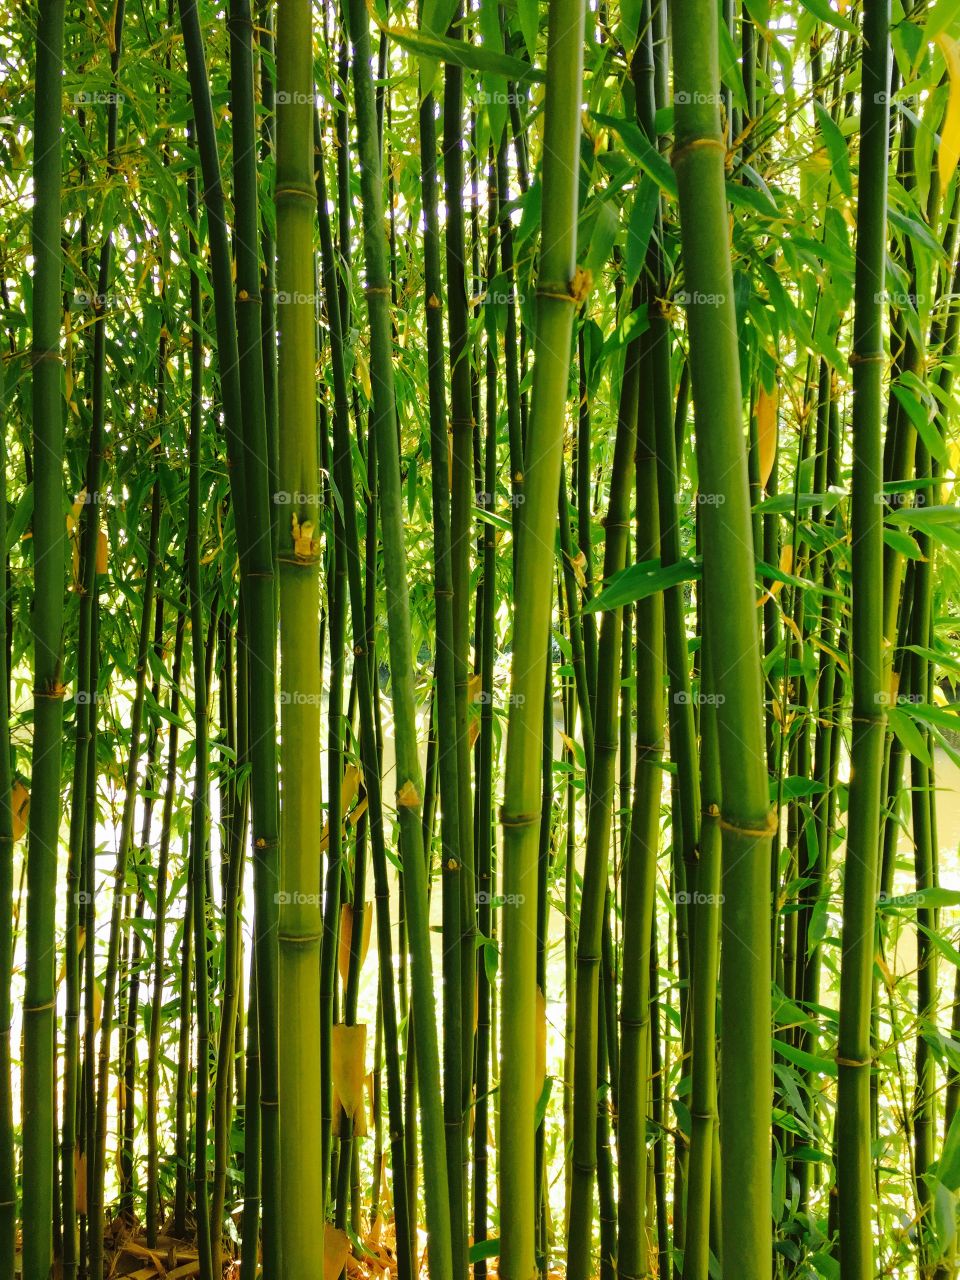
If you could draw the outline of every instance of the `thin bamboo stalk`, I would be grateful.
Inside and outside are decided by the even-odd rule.
[[[59,835],[62,710],[61,650],[64,588],[63,451],[63,406],[61,390],[61,146],[64,7],[62,0],[44,0],[38,7],[35,85],[32,248],[33,254],[32,379],[34,478],[33,543],[34,558],[33,667],[35,706],[27,864],[26,970],[23,1015],[23,1280],[47,1280],[52,1260],[54,1160],[55,918]]]
[[[504,912],[502,946],[501,1108],[505,1119],[500,1136],[501,1275],[507,1280],[529,1280],[535,1265],[534,1168],[534,1116],[538,1090],[533,1056],[518,1051],[536,1018],[536,932],[542,714],[553,577],[541,564],[545,551],[552,558],[574,314],[580,290],[575,269],[584,7],[580,0],[559,0],[549,8],[540,261],[531,417],[528,426],[523,473],[523,502],[518,514],[515,599],[524,603],[515,617],[503,811],[504,896],[511,906]],[[593,1122],[595,1097],[582,1102]]]
[[[873,1274],[873,1180],[871,1176],[870,1086],[872,1055],[870,1038],[881,783],[885,724],[883,630],[883,537],[881,415],[883,360],[882,310],[887,184],[889,0],[867,0],[864,6],[860,178],[857,226],[853,355],[852,606],[851,637],[853,694],[851,758],[845,871],[838,1048],[837,1175],[841,1267],[846,1280],[864,1280]]]
[[[379,464],[380,505],[397,765],[397,799],[407,927],[412,960],[411,979],[418,1081],[423,1129],[424,1175],[431,1266],[441,1275],[453,1275],[446,1160],[440,1102],[439,1059],[436,1030],[421,811],[423,788],[418,751],[400,467],[391,348],[390,288],[383,220],[383,186],[370,58],[368,16],[362,0],[350,0],[346,6],[352,51],[352,69],[360,170],[373,399],[371,426],[375,434]]]
[[[690,358],[700,490],[712,500],[703,505],[700,520],[704,565],[704,621],[717,662],[713,671],[722,793],[721,817],[724,945],[721,976],[723,1005],[721,1119],[722,1183],[739,1191],[724,1198],[722,1248],[725,1264],[741,1276],[759,1280],[770,1275],[772,1252],[770,1164],[771,1074],[770,1025],[770,840],[772,831],[764,746],[761,677],[755,618],[754,555],[724,173],[725,150],[716,103],[719,81],[716,7],[701,0],[682,0],[672,9],[676,126],[672,164],[677,175],[690,339]]]

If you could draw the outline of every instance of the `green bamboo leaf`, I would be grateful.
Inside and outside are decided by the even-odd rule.
[[[524,42],[531,60],[535,58],[537,40],[539,29],[539,0],[518,0],[518,15]]]
[[[932,410],[933,406],[923,401],[919,395],[901,380],[893,384],[892,391],[906,412],[929,453],[944,467],[949,466],[949,452],[946,442],[936,424]]]
[[[908,216],[895,207],[891,206],[888,212],[889,221],[917,244],[929,251],[939,262],[943,257],[943,249],[939,242],[934,238],[929,228],[916,218]]]
[[[470,1246],[468,1258],[470,1263],[474,1263],[487,1259],[499,1256],[500,1248],[500,1239],[497,1237],[479,1241]]]
[[[838,1073],[835,1059],[818,1056],[801,1049],[787,1042],[774,1037],[772,1041],[774,1052],[788,1061],[807,1070],[817,1074],[836,1077]]]
[[[445,36],[432,35],[419,31],[390,27],[385,29],[390,39],[406,50],[418,56],[451,62],[464,68],[488,76],[496,76],[519,84],[544,83],[545,77],[543,70],[524,60],[461,40],[452,40]]]
[[[804,7],[814,16],[821,21],[850,34],[857,34],[857,28],[853,23],[831,7],[828,0],[800,0]]]
[[[420,30],[424,37],[445,38],[458,6],[456,0],[424,0],[421,13]],[[420,95],[425,98],[432,90],[435,82],[439,57],[423,55],[418,59],[420,70]]]
[[[894,530],[887,527],[884,531],[884,541],[892,549],[906,558],[919,561],[925,558],[917,541],[913,536],[902,530]]]
[[[829,153],[832,171],[842,192],[849,197],[853,194],[847,143],[845,138],[829,113],[819,101],[815,99],[814,106],[818,124]]]
[[[721,79],[730,91],[736,106],[743,111],[747,111],[747,98],[740,66],[740,56],[734,46],[733,38],[726,23],[718,23],[720,68]]]
[[[544,1081],[535,1111],[535,1128],[539,1128],[543,1121],[552,1091],[553,1081],[553,1077],[548,1075]]]
[[[879,895],[877,909],[881,912],[895,910],[906,910],[915,911],[918,906],[937,908],[960,905],[960,891],[932,887],[916,892],[899,895]]]
[[[940,1182],[950,1190],[956,1192],[960,1187],[960,1110],[953,1115],[949,1129],[945,1138],[942,1152],[936,1167],[937,1176]]]
[[[677,195],[677,185],[673,171],[669,163],[649,142],[639,127],[632,121],[600,113],[593,113],[593,118],[598,124],[616,131],[629,151],[639,163],[642,170],[657,183],[660,188],[675,199]]]
[[[889,707],[887,713],[888,724],[903,746],[908,752],[928,765],[932,763],[926,741],[909,714],[898,707]]]
[[[7,527],[7,545],[12,548],[21,539],[30,523],[33,514],[34,492],[32,483],[26,485],[15,507]]]
[[[625,282],[629,288],[638,279],[647,251],[659,202],[659,190],[657,185],[646,173],[636,192],[629,219],[624,259],[625,273]]]
[[[928,11],[924,28],[924,36],[926,41],[932,43],[940,35],[944,33],[956,35],[960,34],[960,12],[954,0],[938,0]]]
[[[628,566],[614,575],[600,594],[584,605],[584,612],[590,613],[616,609],[628,604],[642,600],[653,594],[699,579],[701,572],[700,562],[686,559],[664,567],[658,558]]]

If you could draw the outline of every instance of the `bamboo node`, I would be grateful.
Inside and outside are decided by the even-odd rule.
[[[65,696],[66,690],[65,686],[58,681],[51,688],[45,689],[34,687],[33,692],[34,699],[60,700]]]
[[[725,830],[737,835],[753,838],[766,838],[772,836],[777,831],[777,825],[775,813],[771,810],[767,816],[766,824],[761,827],[753,827],[729,821],[720,816],[719,823],[721,830]]]
[[[389,286],[380,287],[368,285],[364,289],[365,296],[390,296],[390,290]]]
[[[855,1059],[843,1057],[837,1053],[835,1060],[838,1066],[853,1068],[860,1068],[872,1066],[873,1062],[872,1056],[865,1059]]]
[[[43,349],[31,349],[30,358],[30,366],[34,367],[39,364],[49,361],[60,362],[61,358],[59,350]]]
[[[880,363],[884,363],[886,358],[883,351],[875,352],[859,353],[854,351],[850,354],[849,363],[852,367],[861,364]]]
[[[671,163],[675,167],[693,151],[705,149],[718,149],[725,158],[726,154],[726,147],[722,140],[715,138],[705,137],[703,138],[695,138],[678,148],[674,148],[671,155]]]
[[[540,817],[539,811],[534,813],[526,814],[508,815],[504,809],[501,809],[500,820],[502,826],[509,828],[520,828],[529,826],[539,823]]]

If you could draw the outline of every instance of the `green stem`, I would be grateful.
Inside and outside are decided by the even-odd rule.
[[[703,559],[703,613],[712,653],[722,655],[713,672],[721,782],[722,875],[724,944],[721,979],[723,1009],[722,1182],[739,1193],[724,1197],[722,1243],[725,1265],[746,1280],[762,1280],[770,1275],[772,1254],[770,1160],[771,1081],[770,912],[769,858],[772,829],[765,758],[760,654],[758,650],[754,554],[724,169],[725,151],[716,103],[719,84],[717,10],[710,0],[679,0],[673,10],[676,134],[672,162],[677,177],[685,280],[700,492],[708,498],[701,512]]]
[[[524,604],[515,614],[503,811],[504,896],[511,905],[504,911],[502,945],[501,1155],[500,1178],[501,1232],[500,1272],[505,1280],[530,1280],[535,1269],[534,1164],[536,1102],[539,1091],[533,1056],[518,1052],[536,1019],[536,928],[544,685],[552,601],[552,564],[574,316],[579,289],[575,277],[584,10],[581,0],[555,0],[549,11],[542,187],[541,245],[531,414],[527,430],[523,477],[524,504],[518,508],[515,599]],[[583,1101],[593,1122],[595,1115],[595,1096]],[[543,555],[549,556],[551,572],[545,570]]]
[[[33,253],[32,378],[34,481],[33,540],[34,564],[33,640],[34,722],[31,785],[32,798],[27,857],[27,920],[23,1063],[23,1280],[47,1280],[52,1260],[55,1098],[55,947],[63,696],[61,652],[64,596],[63,435],[64,409],[61,388],[61,149],[64,0],[42,0],[38,7],[35,86],[32,249]]]

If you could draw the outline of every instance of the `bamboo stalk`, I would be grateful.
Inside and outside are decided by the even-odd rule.
[[[884,737],[883,558],[882,458],[880,412],[883,369],[882,300],[887,183],[889,8],[888,0],[867,0],[864,6],[860,178],[857,224],[853,359],[852,601],[851,612],[853,711],[841,965],[837,1113],[837,1176],[841,1266],[846,1280],[864,1280],[873,1274],[873,1187],[870,1142],[871,1016],[880,797]]]
[[[23,1280],[47,1280],[52,1258],[54,1161],[55,915],[59,835],[62,710],[61,650],[64,588],[63,445],[60,338],[61,246],[61,145],[64,6],[61,0],[43,0],[38,9],[35,86],[32,249],[33,253],[32,374],[34,477],[33,546],[34,555],[33,664],[35,710],[31,784],[32,799],[27,858],[27,951],[24,1000],[23,1099]]]
[[[0,1280],[14,1280],[17,1227],[15,1144],[12,1091],[13,1078],[10,1041],[12,1006],[11,991],[14,934],[13,929],[14,844],[9,716],[10,692],[10,664],[8,622],[10,595],[7,523],[7,447],[5,437],[0,443]],[[6,410],[6,391],[4,375],[0,370],[0,409]]]
[[[441,1275],[453,1275],[453,1267],[440,1089],[421,811],[423,788],[418,751],[403,514],[390,330],[390,289],[383,221],[383,188],[374,96],[370,69],[368,15],[362,0],[348,0],[347,8],[360,168],[368,318],[370,331],[373,398],[371,425],[375,435],[379,462],[380,505],[397,765],[397,800],[407,928],[410,942],[413,1016],[416,1024],[415,1046],[423,1131],[424,1173],[431,1266]]]
[[[701,511],[704,623],[717,661],[711,676],[717,700],[717,729],[721,779],[723,946],[721,979],[723,1007],[721,1117],[722,1184],[739,1190],[724,1197],[722,1247],[725,1266],[750,1279],[771,1275],[771,1197],[769,1157],[771,1101],[770,998],[770,838],[772,833],[763,734],[761,678],[755,619],[754,555],[724,175],[725,152],[716,103],[719,83],[716,7],[701,0],[681,0],[672,10],[676,131],[672,163],[677,176],[690,340],[690,360],[700,489],[712,498]]]
[[[537,331],[535,340],[532,403],[523,467],[523,502],[518,515],[515,599],[524,603],[515,616],[503,810],[504,896],[510,904],[503,918],[502,961],[501,1108],[509,1122],[502,1124],[500,1178],[501,1232],[500,1272],[505,1280],[529,1280],[534,1270],[534,1115],[538,1091],[533,1058],[518,1051],[536,1017],[537,852],[540,817],[540,765],[547,641],[552,603],[552,573],[545,572],[542,557],[548,548],[551,564],[574,314],[580,289],[575,277],[579,116],[582,75],[584,8],[580,0],[559,0],[550,6],[547,56],[540,264],[537,288]],[[582,1102],[593,1122],[595,1098]]]
[[[104,1185],[106,1160],[107,1112],[111,1091],[109,1085],[112,1034],[120,955],[121,925],[127,873],[133,837],[133,826],[139,789],[138,775],[141,746],[141,728],[145,698],[146,675],[157,566],[160,528],[161,496],[159,482],[153,488],[149,541],[141,601],[142,605],[135,672],[135,692],[130,714],[130,744],[125,777],[125,791],[112,892],[97,1069],[96,1114],[93,1151],[88,1154],[93,1166],[92,1193],[88,1209],[91,1259],[93,1270],[103,1265]]]
[[[324,1198],[320,1093],[320,950],[322,934],[319,863],[315,851],[316,833],[321,830],[319,610],[319,465],[315,413],[316,326],[314,300],[313,227],[314,223],[312,11],[308,0],[298,0],[279,9],[276,36],[277,61],[276,200],[278,313],[279,486],[289,499],[279,530],[281,696],[281,876],[279,946],[280,1025],[284,1049],[279,1058],[281,1245],[284,1276],[307,1280],[316,1270],[315,1214],[323,1220]]]
[[[594,699],[594,751],[588,774],[587,828],[577,956],[575,1016],[573,1176],[567,1259],[568,1274],[575,1280],[587,1280],[591,1269],[592,1185],[597,1162],[595,1118],[587,1101],[596,1098],[599,977],[604,919],[607,915],[608,869],[618,735],[617,726],[622,610],[610,609],[602,615],[598,643],[598,673]],[[623,567],[628,542],[629,508],[634,469],[630,464],[636,449],[639,383],[640,343],[636,338],[627,348],[621,388],[606,524],[603,576],[606,581]]]

